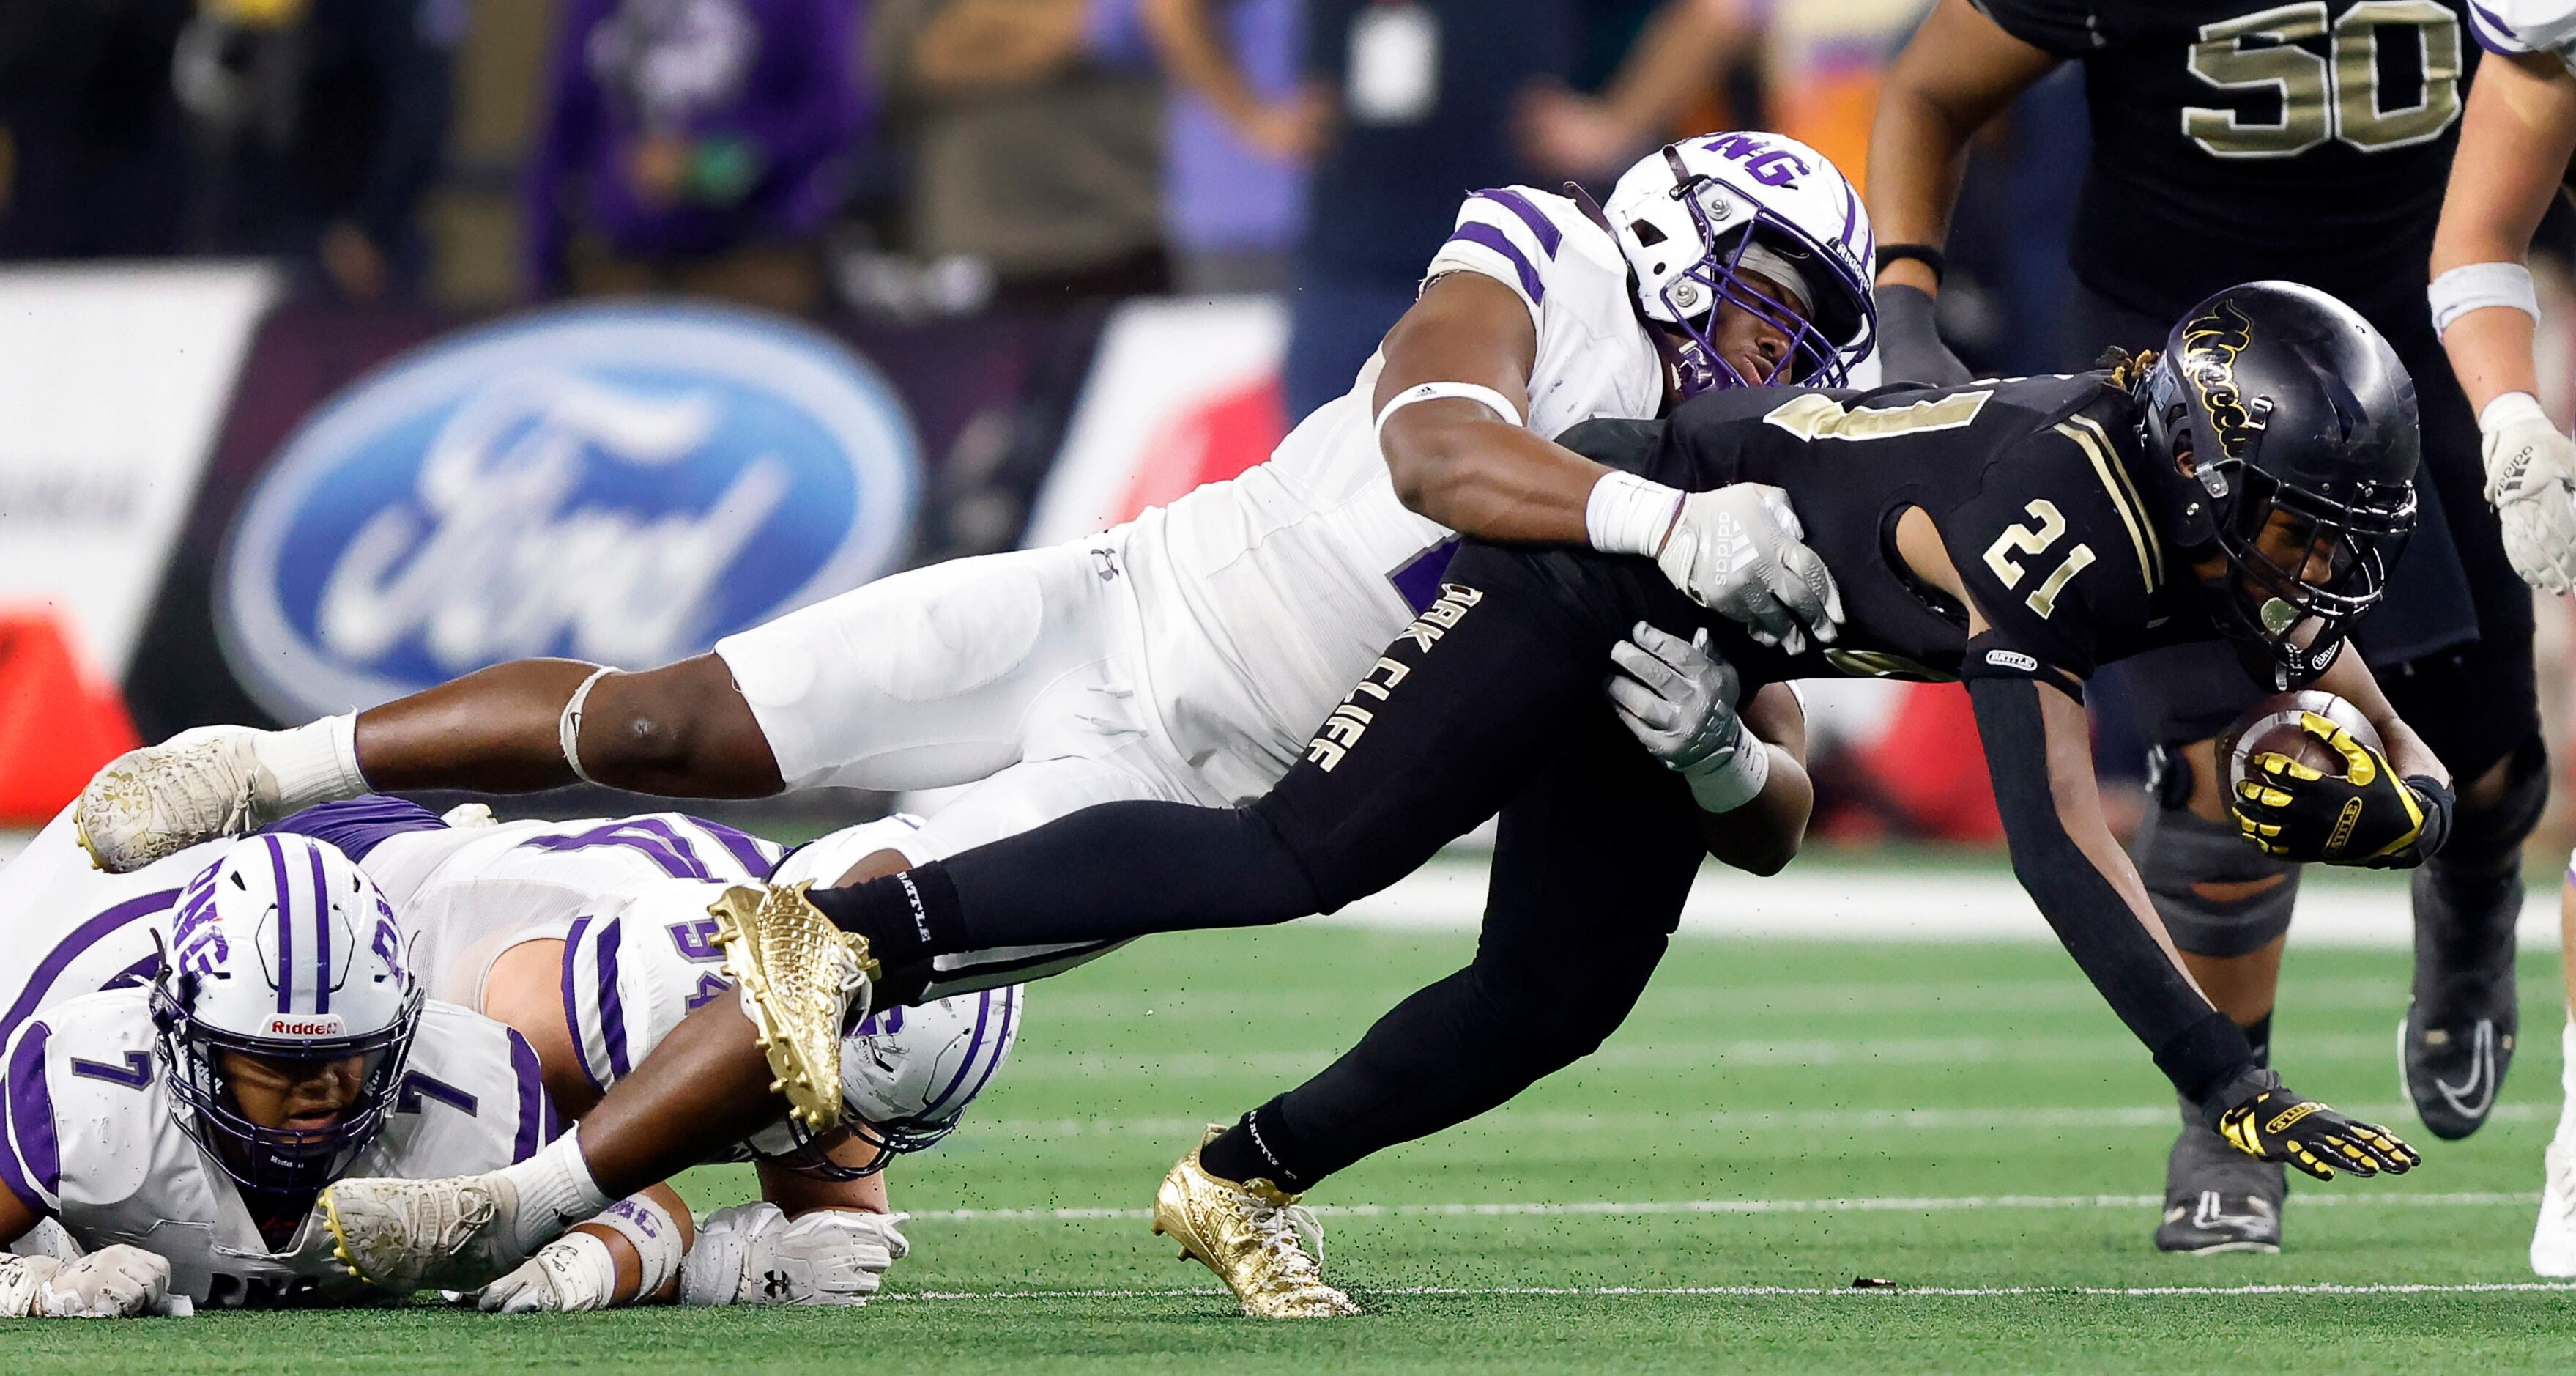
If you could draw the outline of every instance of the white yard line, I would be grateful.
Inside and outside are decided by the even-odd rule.
[[[2053,935],[2020,888],[2004,870],[1858,868],[1811,863],[1762,880],[1711,865],[1703,871],[1686,907],[1680,931],[1695,935],[1906,941],[1985,940],[2055,941]],[[2316,875],[2301,891],[2295,940],[2300,946],[2408,947],[2413,937],[2407,880],[2403,874],[2373,875],[2350,872]],[[1463,929],[1477,925],[1484,897],[1485,865],[1472,852],[1456,852],[1329,920],[1379,928]],[[2527,900],[2519,931],[2526,948],[2557,948],[2557,896],[2543,891]]]
[[[2148,1106],[1936,1109],[1851,1109],[1691,1112],[1624,1111],[1573,1113],[1501,1108],[1456,1129],[1524,1135],[1617,1134],[1703,1130],[1725,1133],[1788,1132],[1940,1131],[2172,1129],[2179,1123],[2177,1110],[2172,1105]],[[970,1120],[970,1129],[980,1136],[1042,1138],[1121,1136],[1187,1139],[1205,1128],[1204,1118],[1174,1117],[1076,1117]],[[2509,1103],[2496,1106],[2489,1120],[2500,1123],[2554,1122],[2559,1112],[2555,1105]],[[2378,1122],[2406,1122],[2412,1107],[2389,1105],[2349,1105],[2346,1110]]]
[[[2014,1211],[2151,1210],[2161,1205],[2161,1195],[2005,1195],[1926,1197],[1555,1202],[1514,1201],[1379,1205],[1314,1205],[1317,1216],[1346,1218],[1509,1217],[1633,1217],[1842,1213],[1921,1213]],[[2532,1207],[2540,1201],[2538,1192],[2329,1193],[2302,1191],[2297,1202],[2301,1209],[2316,1207],[2406,1208],[2411,1207]],[[1150,1220],[1150,1208],[1092,1208],[923,1210],[910,1214],[916,1222],[1025,1223]]]
[[[1576,1298],[1695,1297],[1822,1299],[1917,1296],[1974,1298],[2037,1296],[2132,1298],[2302,1296],[2372,1296],[2505,1293],[2546,1295],[2576,1293],[2576,1282],[2490,1282],[2474,1283],[2253,1284],[2234,1286],[2020,1286],[1970,1287],[1894,1285],[1885,1287],[1701,1286],[1644,1287],[1628,1286],[1362,1287],[1364,1297],[1572,1297]],[[1153,1289],[1088,1289],[886,1292],[875,1297],[876,1301],[945,1302],[1087,1299],[1218,1298],[1227,1293],[1211,1286]]]

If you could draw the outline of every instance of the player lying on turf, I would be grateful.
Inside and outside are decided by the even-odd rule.
[[[1836,646],[1767,647],[1674,593],[1641,561],[1470,544],[1449,571],[1440,600],[1388,648],[1274,791],[1245,809],[1214,810],[1139,801],[1095,808],[1012,839],[841,890],[775,891],[746,921],[745,1009],[764,1024],[766,1060],[737,1022],[698,1014],[607,1098],[587,1125],[525,1165],[467,1181],[343,1181],[325,1201],[362,1265],[446,1267],[454,1284],[508,1267],[557,1215],[576,1214],[631,1175],[656,1179],[710,1139],[722,1114],[759,1112],[734,1097],[828,1055],[848,999],[865,1006],[870,971],[980,947],[1128,939],[1148,932],[1273,922],[1333,909],[1391,883],[1491,813],[1502,814],[1483,935],[1474,964],[1398,1006],[1332,1068],[1211,1135],[1167,1176],[1155,1216],[1259,1314],[1347,1313],[1283,1218],[1296,1193],[1367,1154],[1475,1116],[1585,1053],[1619,1024],[1659,960],[1711,833],[1707,807],[1741,799],[1747,747],[1731,709],[1735,685],[1844,673],[1951,675],[1968,680],[2018,875],[2082,969],[2174,1083],[2239,1150],[2326,1176],[2408,1170],[2417,1157],[2393,1136],[2289,1091],[2184,973],[2098,809],[2080,686],[2098,664],[2156,644],[2228,636],[2262,674],[2313,681],[2359,705],[2389,745],[2343,779],[2266,756],[2263,795],[2244,804],[2265,839],[2312,860],[2411,865],[2439,847],[2450,801],[2442,770],[2341,645],[2410,527],[2416,442],[2410,384],[2382,340],[2339,302],[2279,283],[2222,293],[2176,327],[2156,366],[1940,390],[1715,392],[1683,406],[1668,427],[1614,422],[1576,442],[1684,487],[1750,479],[1787,488],[1841,588],[1849,616]],[[1709,633],[1731,666],[1677,677],[1662,697],[1692,709],[1644,749],[1598,705],[1598,662],[1625,635],[1668,643],[1640,625]]]
[[[0,1258],[0,1316],[101,1317],[172,1311],[174,1299],[214,1305],[332,1304],[400,1298],[354,1282],[330,1265],[334,1241],[312,1205],[318,1190],[346,1171],[421,1175],[524,1161],[558,1128],[527,1041],[463,1007],[427,1000],[402,956],[402,937],[374,884],[334,849],[298,836],[240,841],[200,871],[134,925],[157,929],[170,961],[147,956],[132,972],[146,982],[54,999],[32,983],[16,989],[0,1051],[8,1091],[0,1103],[0,1238],[24,1254]],[[628,1200],[603,1219],[617,1231],[664,1226],[686,1245],[685,1210],[650,1225]],[[89,925],[124,926],[115,909]],[[71,961],[48,962],[47,983]]]
[[[714,823],[674,814],[605,819],[453,827],[398,799],[364,799],[306,810],[272,829],[323,841],[356,860],[389,898],[404,940],[405,961],[430,997],[495,1016],[523,1034],[555,1103],[577,1115],[691,1009],[727,992],[707,905],[730,885],[767,877],[831,877],[908,825],[900,818],[831,834],[778,863],[781,847]],[[756,1138],[765,1202],[718,1211],[684,1265],[674,1231],[652,1269],[678,1268],[686,1302],[859,1303],[906,1248],[878,1173],[891,1155],[938,1141],[1000,1068],[1017,1029],[1018,991],[1005,990],[914,1007],[858,1027],[843,1048],[853,1141],[819,1143],[839,1165],[826,1165],[782,1127]],[[148,979],[158,959],[153,935],[192,876],[224,855],[224,844],[196,847],[126,876],[100,874],[76,844],[66,814],[0,870],[0,1005],[32,1011],[90,990]],[[494,1287],[483,1298],[494,1308],[591,1308],[610,1302],[617,1287],[600,1252],[579,1243],[531,1262],[519,1285]],[[675,1199],[638,1205],[648,1227]]]
[[[1301,754],[1314,727],[1408,621],[1432,605],[1456,535],[1647,554],[1689,595],[1792,645],[1832,634],[1832,589],[1775,490],[1752,485],[1690,495],[1618,474],[1550,440],[1594,417],[1655,417],[1680,395],[1764,383],[1838,384],[1872,346],[1868,220],[1851,185],[1816,151],[1774,134],[1717,134],[1658,150],[1622,180],[1608,218],[1631,224],[1649,209],[1670,237],[1615,236],[1590,201],[1514,186],[1475,192],[1428,266],[1424,291],[1346,393],[1305,419],[1266,463],[1083,542],[942,564],[882,580],[720,642],[713,654],[637,674],[555,659],[507,664],[372,710],[274,734],[224,727],[132,753],[102,770],[77,809],[87,844],[113,870],[369,787],[525,791],[587,779],[661,795],[744,796],[829,784],[894,790],[973,783],[891,853],[878,870],[947,855],[1099,802],[1136,798],[1219,806],[1258,798]],[[942,960],[933,994],[973,989],[1020,970],[976,971]],[[1678,202],[1673,168],[1686,164],[1698,193]]]
[[[2077,282],[2061,327],[2066,360],[2088,367],[2106,347],[2156,338],[2190,305],[2237,281],[2283,276],[2338,296],[2383,333],[2417,385],[2421,442],[2417,532],[2353,645],[2400,712],[2458,779],[2457,810],[2444,852],[2412,876],[2416,961],[2396,1057],[2407,1094],[2429,1131],[2463,1139],[2486,1121],[2515,1052],[2514,925],[2522,904],[2521,854],[2549,790],[2532,648],[2532,603],[2483,496],[2477,416],[2451,375],[2419,291],[2476,51],[2462,36],[2469,2],[2282,4],[2277,0],[1939,0],[1887,73],[1874,118],[1869,198],[1881,236],[1882,378],[1935,384],[1969,379],[1932,328],[1940,255],[1971,143],[2020,94],[2064,64],[2079,67],[2095,134],[2067,250]],[[2146,890],[2194,978],[2266,1061],[2301,867],[2243,844],[2216,739],[2271,689],[2243,674],[2223,645],[2165,647],[2118,666],[2116,691],[2153,756],[2148,812],[2130,848]],[[2278,1250],[2288,1189],[2285,1168],[2234,1153],[2187,1108],[2169,1155],[2155,1245],[2176,1252]]]
[[[2534,345],[2540,305],[2525,261],[2544,213],[2559,193],[2576,147],[2576,4],[2565,0],[2485,0],[2470,7],[2471,30],[2490,53],[2471,92],[2432,257],[2429,296],[2435,324],[2483,431],[2488,498],[2497,509],[2511,561],[2533,587],[2562,595],[2576,589],[2576,446],[2540,408]],[[2564,1108],[2545,1160],[2546,1188],[2530,1251],[2531,1267],[2542,1276],[2576,1277],[2576,960],[2564,966],[2570,1018],[2562,1032]],[[2576,899],[2562,909],[2562,937],[2576,950]]]

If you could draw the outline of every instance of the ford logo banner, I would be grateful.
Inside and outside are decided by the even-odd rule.
[[[218,564],[215,618],[227,660],[262,707],[286,722],[383,702],[508,659],[560,655],[638,669],[704,651],[716,640],[885,573],[905,551],[920,485],[917,443],[899,400],[875,371],[832,338],[780,319],[700,306],[574,306],[466,332],[395,360],[321,407],[286,444],[241,508]]]

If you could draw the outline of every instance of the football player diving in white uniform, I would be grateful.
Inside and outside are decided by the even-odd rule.
[[[899,817],[826,837],[778,866],[781,847],[718,824],[678,815],[450,826],[408,802],[371,797],[306,810],[271,831],[318,840],[355,861],[386,897],[401,933],[405,962],[437,1009],[451,1003],[511,1023],[511,1043],[568,1118],[585,1109],[691,1009],[728,992],[706,905],[728,886],[776,873],[782,883],[813,876],[800,863],[841,868],[851,847],[873,849],[910,823]],[[1005,989],[894,1012],[855,1027],[845,1046],[848,1140],[810,1142],[782,1127],[749,1143],[760,1165],[764,1200],[716,1212],[683,1262],[687,1231],[677,1197],[658,1190],[618,1207],[647,1248],[586,1228],[480,1296],[486,1309],[591,1309],[653,1292],[676,1270],[683,1302],[859,1304],[907,1249],[879,1173],[893,1155],[936,1143],[1001,1067],[1017,1030],[1019,991]],[[123,877],[98,873],[78,846],[65,815],[0,871],[0,1000],[31,1010],[92,990],[148,980],[159,959],[154,937],[192,876],[224,856],[225,845],[200,846]]]
[[[1429,262],[1424,290],[1346,394],[1309,415],[1264,463],[1087,540],[924,567],[870,584],[721,641],[711,654],[638,673],[560,659],[511,662],[379,707],[280,732],[208,727],[122,757],[103,770],[76,807],[84,841],[108,869],[128,869],[215,835],[240,833],[314,803],[380,789],[536,790],[586,780],[664,796],[757,796],[829,784],[892,791],[974,784],[880,858],[872,874],[948,855],[1101,802],[1136,798],[1223,806],[1255,798],[1276,781],[1386,642],[1432,602],[1458,533],[1506,542],[1565,543],[1652,557],[1690,595],[1791,645],[1834,635],[1835,593],[1776,488],[1748,485],[1687,495],[1582,458],[1550,438],[1587,419],[1655,417],[1677,398],[1718,386],[1840,382],[1873,345],[1868,219],[1853,188],[1821,153],[1774,134],[1697,136],[1646,157],[1619,182],[1610,209],[1523,186],[1475,192]],[[939,986],[983,984],[984,973],[942,969]]]
[[[368,787],[532,790],[584,780],[662,794],[749,796],[829,784],[892,790],[974,784],[920,827],[825,879],[842,884],[894,873],[1100,803],[1130,800],[1225,805],[1256,798],[1298,760],[1364,728],[1367,705],[1340,700],[1410,622],[1442,616],[1439,579],[1459,535],[1645,556],[1682,592],[1787,648],[1835,637],[1839,598],[1777,488],[1748,483],[1689,494],[1583,458],[1550,438],[1587,419],[1656,417],[1677,399],[1719,387],[1842,383],[1873,346],[1869,221],[1855,190],[1823,154],[1775,134],[1714,134],[1661,148],[1623,175],[1606,207],[1521,186],[1475,192],[1431,260],[1422,293],[1345,395],[1306,418],[1267,462],[1086,541],[913,570],[720,641],[713,654],[634,674],[561,659],[509,663],[371,710],[280,732],[208,727],[111,762],[75,808],[85,845],[110,869]],[[891,1008],[1034,977],[1107,948],[1097,943],[973,952],[884,973],[877,1003]],[[1688,641],[1623,646],[1640,736],[1667,729],[1723,667]],[[595,1187],[578,1150],[519,1190],[525,1216],[576,1209]],[[1794,695],[1777,685],[1748,697],[1742,720],[1759,741],[1795,744],[1804,731]],[[1267,1246],[1283,1212],[1239,1189],[1235,1220]],[[1803,828],[1803,806],[1784,849],[1764,827],[1741,863],[1776,869]],[[748,1023],[729,1012],[705,1036],[749,1045]],[[1723,758],[1750,767],[1791,754],[1730,748]]]
[[[2540,304],[2526,260],[2544,213],[2561,192],[2576,151],[2576,4],[2568,0],[2481,0],[2467,8],[2471,31],[2490,54],[2471,89],[2433,249],[2429,298],[2434,321],[2463,389],[2478,413],[2489,498],[2501,522],[2506,553],[2526,581],[2541,591],[2564,595],[2576,590],[2576,445],[2542,410],[2534,351]],[[2563,1030],[2562,1115],[2545,1157],[2545,1190],[2528,1257],[2536,1274],[2576,1278],[2576,960],[2564,966],[2570,1019]],[[2576,951],[2576,868],[2572,868],[2560,920],[2565,946]]]

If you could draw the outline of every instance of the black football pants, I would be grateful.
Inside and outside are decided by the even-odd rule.
[[[969,949],[1115,940],[1152,932],[1274,923],[1337,908],[1388,886],[1497,811],[1500,827],[1481,936],[1471,964],[1403,1001],[1337,1062],[1276,1102],[1299,1147],[1293,1173],[1307,1183],[1376,1151],[1471,1118],[1594,1050],[1623,1020],[1661,958],[1703,854],[1689,791],[1618,726],[1604,694],[1609,648],[1626,628],[1612,616],[1578,616],[1541,591],[1517,556],[1471,547],[1457,559],[1442,600],[1394,643],[1277,788],[1249,808],[1217,810],[1154,802],[1107,803],[944,862]]]

